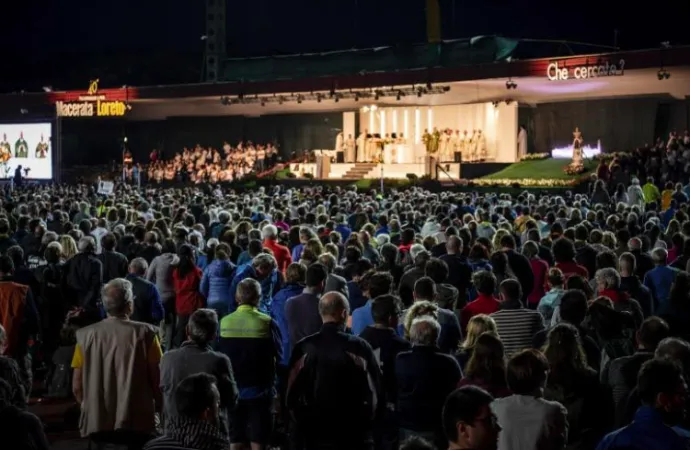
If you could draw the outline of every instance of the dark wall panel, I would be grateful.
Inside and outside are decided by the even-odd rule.
[[[63,162],[65,166],[81,164],[102,164],[121,157],[123,137],[127,135],[129,148],[134,154],[135,160],[146,161],[152,148],[162,149],[167,158],[186,147],[192,147],[198,144],[220,148],[225,140],[234,145],[240,141],[252,140],[257,143],[277,143],[284,158],[294,151],[298,154],[306,150],[333,148],[338,131],[342,128],[342,112],[335,113],[272,115],[253,117],[234,116],[216,117],[176,117],[161,121],[128,122],[120,119],[87,120],[75,119],[63,119]]]
[[[583,135],[586,145],[595,145],[600,138],[604,151],[627,151],[653,140],[658,107],[662,100],[655,98],[632,98],[630,99],[614,99],[581,101],[540,104],[534,109],[534,143],[536,152],[548,152],[556,147],[570,145],[572,141],[572,133],[575,127],[579,127]],[[671,100],[663,99],[666,103]]]

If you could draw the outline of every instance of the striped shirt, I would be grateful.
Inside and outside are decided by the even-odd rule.
[[[513,305],[509,305],[504,303],[499,311],[495,312],[490,315],[496,323],[498,334],[504,345],[506,357],[508,357],[524,349],[532,348],[533,335],[545,329],[543,319],[540,313],[531,309],[518,308]]]

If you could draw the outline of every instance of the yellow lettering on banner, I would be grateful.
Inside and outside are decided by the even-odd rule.
[[[121,116],[125,115],[126,108],[125,104],[120,101],[102,101],[98,100],[96,104],[97,115],[106,117]]]

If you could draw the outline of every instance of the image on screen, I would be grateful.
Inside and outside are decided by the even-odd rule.
[[[22,168],[22,175],[29,179],[52,180],[52,161],[54,149],[51,139],[52,133],[51,123],[5,124],[0,124],[0,162],[7,163],[0,166],[0,178],[13,177],[16,168],[21,164]],[[30,168],[28,175],[23,169]]]

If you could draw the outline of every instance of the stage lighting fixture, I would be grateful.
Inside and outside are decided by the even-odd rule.
[[[378,91],[375,91],[374,101],[375,100],[379,100],[380,95],[380,91],[376,90]]]
[[[44,92],[48,93],[52,92],[52,87],[48,86],[43,86],[43,88]]]
[[[359,93],[355,93],[354,98],[354,99],[356,102],[359,101]]]
[[[402,90],[398,90],[396,97],[396,100],[399,101],[400,101],[402,96],[404,96],[404,92],[403,94]]]
[[[317,102],[319,102],[320,103],[322,99],[322,94],[320,93],[318,93],[316,97],[317,98]]]
[[[334,102],[337,103],[339,102],[340,96],[339,94],[334,94]]]
[[[509,78],[506,82],[506,89],[510,90],[511,89],[517,89],[517,83],[516,83],[511,79]]]

